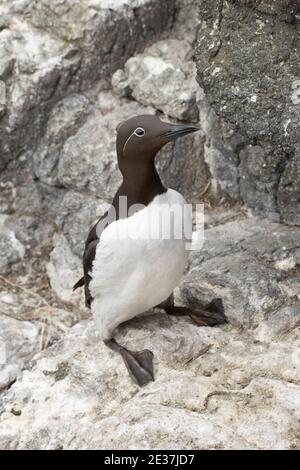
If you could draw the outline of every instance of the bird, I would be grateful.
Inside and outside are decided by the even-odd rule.
[[[74,286],[74,290],[84,285],[86,306],[91,309],[100,337],[106,346],[120,354],[133,381],[141,387],[154,380],[153,354],[151,350],[132,351],[119,344],[114,338],[114,331],[122,323],[154,307],[163,308],[168,315],[189,315],[200,326],[213,326],[226,321],[222,300],[217,298],[196,311],[189,308],[174,305],[173,289],[178,285],[186,267],[188,255],[187,243],[191,238],[191,231],[180,237],[174,235],[185,226],[191,227],[191,221],[183,210],[174,211],[171,218],[170,213],[174,207],[183,209],[186,202],[183,196],[173,189],[164,186],[156,168],[155,160],[161,149],[169,142],[200,130],[193,125],[165,122],[156,115],[138,115],[121,122],[116,129],[116,150],[118,166],[122,176],[122,182],[108,210],[97,221],[90,230],[87,237],[83,257],[83,276]],[[168,236],[164,236],[164,230],[169,230]]]

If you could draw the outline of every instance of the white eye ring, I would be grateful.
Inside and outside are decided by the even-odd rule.
[[[143,137],[145,134],[145,130],[143,128],[139,127],[135,129],[134,134],[135,135],[138,137]]]

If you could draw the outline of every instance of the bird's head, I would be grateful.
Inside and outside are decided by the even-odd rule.
[[[139,115],[131,118],[120,123],[117,128],[117,151],[120,170],[127,165],[153,161],[158,151],[167,143],[178,138],[199,130],[198,128],[190,125],[174,124],[161,121],[159,117],[154,115]]]

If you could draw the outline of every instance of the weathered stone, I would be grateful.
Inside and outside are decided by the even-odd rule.
[[[58,180],[63,186],[80,191],[87,191],[102,199],[111,200],[120,185],[121,179],[121,175],[118,169],[115,149],[116,127],[122,120],[138,114],[144,114],[148,110],[140,107],[137,103],[128,101],[122,102],[119,101],[109,93],[101,92],[98,101],[100,107],[99,111],[95,110],[75,135],[70,137],[66,142],[58,165]],[[101,112],[101,108],[104,100],[108,100],[110,105],[110,112],[105,111]],[[107,108],[107,102],[104,107]]]
[[[297,146],[294,154],[288,162],[280,180],[278,195],[278,202],[282,217],[283,222],[298,225],[300,225],[300,207],[299,203],[300,197],[300,146]]]
[[[0,118],[5,114],[6,108],[6,87],[4,82],[0,80]]]
[[[196,308],[203,299],[208,301],[216,297],[222,297],[225,308],[225,315],[231,323],[241,325],[245,327],[255,327],[268,315],[297,294],[297,284],[298,272],[290,268],[286,271],[282,270],[278,262],[284,263],[294,257],[299,245],[299,228],[282,226],[263,219],[254,218],[238,220],[219,225],[205,231],[205,241],[202,249],[190,252],[189,265],[190,270],[180,286],[180,295],[186,303]],[[287,283],[295,285],[288,288]]]
[[[59,209],[56,221],[70,245],[72,252],[78,256],[82,257],[85,242],[89,229],[92,223],[105,213],[109,206],[109,204],[103,201],[87,195],[72,191],[68,191],[63,199]]]
[[[139,102],[145,105],[153,106],[167,115],[180,120],[185,120],[193,122],[197,122],[198,118],[198,111],[196,101],[196,93],[197,87],[194,77],[194,67],[192,61],[188,60],[191,51],[190,44],[186,41],[180,41],[173,39],[156,42],[154,45],[144,50],[143,53],[129,59],[125,65],[125,75],[132,90],[132,96]]]
[[[129,83],[123,70],[119,69],[113,74],[112,79],[112,84],[113,90],[116,94],[117,96],[124,97],[130,97],[131,95],[131,89]]]
[[[39,349],[38,344],[39,336],[37,327],[33,323],[20,321],[1,315],[0,328],[0,390],[1,390],[14,382],[21,371],[28,363]]]
[[[122,67],[127,59],[150,40],[172,25],[175,6],[173,1],[144,0],[136,2],[119,1],[102,3],[78,0],[74,2],[70,0],[56,1],[43,0],[39,2],[22,2],[17,6],[7,1],[1,8],[6,16],[5,27],[0,29],[0,79],[7,80],[7,94],[9,98],[5,118],[0,125],[1,157],[1,168],[5,167],[10,160],[24,151],[35,151],[37,141],[41,137],[49,115],[55,103],[68,93],[77,91],[81,88],[86,88],[101,78],[107,77],[118,68]]]
[[[277,152],[270,145],[266,146],[258,145],[248,145],[243,148],[240,153],[240,164],[239,168],[241,196],[248,207],[254,208],[257,213],[265,214],[271,219],[279,222],[280,218],[277,205],[277,191],[279,179],[278,168],[282,161],[282,156]]]
[[[108,76],[124,64],[124,62],[149,41],[153,40],[159,33],[168,29],[172,24],[175,11],[175,3],[171,0],[163,2],[156,0],[143,0],[133,1],[117,0],[113,1],[107,0],[99,2],[92,0],[70,0],[58,1],[43,0],[30,4],[27,10],[31,23],[44,30],[80,51],[82,59],[77,79],[83,79],[88,84],[104,76]]]
[[[199,90],[198,97],[198,104],[200,121],[200,125],[205,135],[204,158],[210,171],[213,192],[217,195],[224,194],[235,200],[240,200],[240,189],[238,167],[239,160],[238,155],[238,150],[241,143],[241,138],[237,132],[233,132],[222,120],[218,118],[211,106],[209,106],[202,90]]]
[[[266,342],[270,342],[274,340],[277,336],[288,332],[295,328],[300,326],[300,305],[295,305],[282,308],[276,313],[271,315],[268,319],[264,321],[258,326],[254,332],[255,338],[260,341]]]
[[[88,108],[88,101],[83,95],[70,95],[65,98],[54,107],[49,117],[45,134],[41,142],[34,155],[34,170],[37,177],[44,183],[53,185],[57,184],[57,169],[60,154],[65,141],[76,132],[86,115]]]
[[[63,235],[55,234],[53,239],[54,247],[50,255],[50,259],[47,267],[47,271],[51,287],[61,300],[69,302],[78,302],[81,297],[81,293],[72,291],[73,286],[82,275],[82,264],[80,258],[73,254],[69,245],[66,239]]]
[[[102,199],[111,201],[121,182],[121,175],[117,166],[117,160],[115,147],[116,131],[117,125],[123,120],[138,114],[154,114],[153,108],[143,107],[135,102],[124,99],[118,100],[109,92],[100,92],[97,98],[97,106],[99,110],[95,110],[76,134],[70,137],[66,142],[59,160],[58,169],[58,181],[65,187],[82,192],[88,192]],[[156,159],[158,167],[164,183],[174,189],[181,191],[190,200],[195,200],[208,183],[208,174],[203,155],[204,137],[200,131],[194,135],[169,144],[160,152]],[[161,118],[167,120],[167,116]]]
[[[218,297],[222,298],[225,310],[225,314],[227,318],[232,324],[239,325],[249,328],[256,326],[259,322],[263,320],[265,315],[284,304],[286,297],[283,291],[278,285],[278,280],[276,271],[266,267],[254,258],[240,253],[214,258],[207,261],[203,261],[197,268],[192,269],[181,286],[181,292],[185,301],[192,307],[197,308],[198,302],[202,300],[202,288],[210,289],[213,293],[213,297]]]
[[[17,216],[11,216],[6,219],[5,224],[6,227],[14,232],[17,238],[27,249],[34,248],[37,254],[41,247],[50,243],[54,232],[54,226],[45,220],[39,221],[38,218],[32,215],[19,215]]]
[[[290,449],[299,446],[298,424],[299,416],[299,385],[291,361],[300,339],[290,335],[288,343],[276,343],[277,350],[271,345],[259,345],[250,337],[232,329],[229,334],[228,328],[198,328],[185,319],[176,319],[157,314],[143,316],[118,329],[117,340],[131,349],[149,348],[154,352],[155,370],[155,381],[140,390],[129,378],[122,360],[99,341],[93,321],[83,322],[70,330],[62,340],[37,357],[33,368],[23,373],[22,379],[12,386],[3,398],[3,411],[0,418],[0,442],[3,449],[58,449],[126,449],[130,448],[153,449],[273,449]]]
[[[20,262],[24,258],[25,252],[25,248],[20,241],[16,238],[15,233],[4,226],[5,217],[3,215],[0,220],[0,273],[6,273],[10,269],[12,265]]]
[[[204,160],[204,137],[202,132],[198,132],[193,135],[180,139],[173,143],[170,143],[160,151],[156,159],[157,168],[165,186],[172,188],[182,193],[189,203],[194,202],[199,202],[199,196],[205,189],[209,182],[209,172]]]
[[[196,60],[199,84],[203,87],[207,100],[218,116],[224,120],[230,128],[238,132],[243,138],[237,151],[241,157],[236,162],[236,170],[233,166],[231,178],[233,189],[240,178],[241,197],[254,212],[267,215],[274,219],[280,215],[281,219],[290,224],[298,224],[297,211],[298,192],[297,175],[293,176],[297,167],[296,145],[299,141],[299,132],[300,128],[298,94],[298,73],[297,24],[299,13],[299,7],[295,1],[284,2],[277,0],[271,3],[258,1],[245,2],[237,1],[206,0],[199,3],[201,20],[196,51]],[[224,153],[214,155],[217,162],[222,161]]]

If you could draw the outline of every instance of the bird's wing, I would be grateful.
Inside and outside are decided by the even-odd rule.
[[[85,296],[86,304],[89,308],[92,300],[92,297],[89,290],[89,285],[91,278],[90,274],[95,256],[97,246],[102,232],[107,225],[106,221],[108,212],[106,212],[92,227],[89,232],[87,238],[85,245],[85,248],[83,256],[83,270],[84,274],[82,278],[78,280],[76,284],[74,285],[73,290],[84,285],[85,289]],[[101,225],[101,222],[105,222]]]

